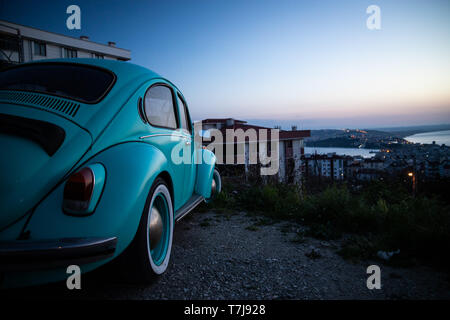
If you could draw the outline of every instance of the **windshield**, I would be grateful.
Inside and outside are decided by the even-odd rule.
[[[99,101],[108,91],[114,82],[115,78],[113,73],[103,69],[76,64],[52,63],[44,63],[42,64],[35,64],[25,65],[4,70],[0,72],[0,90],[17,90],[39,92],[63,97],[89,103],[94,103]]]

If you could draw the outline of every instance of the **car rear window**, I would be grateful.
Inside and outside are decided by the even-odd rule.
[[[54,95],[89,103],[94,103],[102,99],[107,93],[114,83],[115,77],[113,73],[104,69],[94,67],[75,64],[53,63],[44,63],[42,64],[33,64],[20,66],[0,71],[0,90],[13,90],[30,91]]]

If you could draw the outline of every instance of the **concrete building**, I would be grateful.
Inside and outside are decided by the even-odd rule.
[[[115,43],[111,41],[106,44],[103,44],[90,41],[86,35],[79,38],[75,38],[38,29],[13,23],[6,21],[0,20],[0,60],[1,66],[9,65],[32,61],[45,59],[66,58],[89,58],[110,59],[127,61],[131,59],[131,51],[116,47]]]
[[[363,181],[367,181],[376,180],[380,179],[383,175],[383,171],[375,169],[367,168],[361,168],[356,174],[356,180]]]
[[[426,160],[424,163],[425,173],[426,178],[435,179],[439,178],[440,174],[440,161],[438,160]]]
[[[441,162],[440,167],[440,177],[443,178],[450,178],[450,160],[446,159],[445,159]]]
[[[344,163],[345,157],[343,156],[336,155],[336,153],[331,153],[327,154],[305,154],[302,158],[304,165],[304,176],[315,176],[324,177],[333,180],[344,180],[345,176],[345,167]]]
[[[270,155],[272,151],[270,143],[273,128],[251,125],[244,121],[231,118],[223,118],[221,119],[206,119],[201,121],[203,134],[202,135],[208,137],[208,129],[215,129],[219,130],[224,138],[223,145],[223,154],[226,154],[227,144],[233,144],[235,160],[233,164],[239,165],[238,157],[245,159],[243,164],[246,176],[251,174],[252,168],[259,166],[257,165],[253,166],[250,161],[250,145],[254,143],[258,153]],[[290,183],[301,183],[302,163],[301,157],[304,153],[304,138],[310,137],[310,130],[279,130],[278,151],[278,159],[279,169],[277,175],[278,181]],[[243,146],[235,141],[231,143],[226,141],[226,135],[227,129],[237,130],[242,129],[245,133],[249,129],[255,129],[256,136],[246,139]],[[266,137],[260,136],[260,129],[264,129],[268,132]],[[211,142],[207,141],[203,145],[207,145]],[[264,150],[259,148],[268,148]]]
[[[344,175],[345,179],[350,180],[358,179],[357,178],[357,174],[360,172],[361,168],[361,162],[363,161],[353,160],[352,156],[351,159],[349,159],[344,162],[344,166],[345,170]]]
[[[360,168],[356,173],[356,177],[355,175],[356,180],[365,181],[376,180],[380,179],[383,175],[384,173],[385,165],[384,161],[378,158],[367,158],[369,159],[364,159],[360,163]]]
[[[362,161],[362,168],[367,169],[375,170],[379,170],[381,171],[384,169],[385,165],[383,160],[376,158],[367,158]]]

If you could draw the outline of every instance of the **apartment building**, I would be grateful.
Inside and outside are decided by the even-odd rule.
[[[270,128],[248,124],[246,121],[230,118],[220,118],[218,119],[205,119],[201,121],[202,129],[201,136],[208,137],[208,129],[215,129],[219,130],[224,138],[222,149],[224,155],[226,154],[227,144],[233,144],[232,148],[234,152],[235,161],[231,165],[238,165],[238,157],[245,159],[243,164],[246,176],[250,172],[252,165],[250,161],[250,145],[254,143],[257,153],[272,155],[271,147],[272,131],[275,128]],[[279,182],[296,183],[300,183],[303,169],[301,158],[304,153],[304,138],[310,137],[310,130],[279,130],[278,147],[278,162],[279,166],[277,175]],[[249,129],[253,129],[256,134],[253,138],[249,138],[240,143],[236,141],[230,142],[225,140],[227,130],[241,130],[247,133]],[[267,131],[267,136],[260,135],[261,130]],[[207,145],[211,142],[206,138],[203,145]],[[263,150],[259,148],[268,148]],[[225,163],[225,157],[222,162]]]
[[[344,162],[345,158],[344,156],[340,156],[335,153],[331,153],[327,154],[307,154],[302,157],[302,159],[304,166],[304,176],[316,176],[328,178],[334,180],[344,180],[345,168]]]
[[[45,59],[66,58],[87,58],[110,59],[126,61],[131,59],[131,51],[117,47],[114,41],[110,41],[106,44],[90,41],[88,36],[82,36],[78,38],[71,37],[22,25],[2,20],[0,20],[0,67],[26,62]]]

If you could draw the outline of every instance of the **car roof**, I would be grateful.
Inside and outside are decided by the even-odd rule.
[[[59,59],[46,59],[31,61],[23,64],[40,63],[49,63],[53,62],[60,63],[67,63],[84,64],[101,67],[108,69],[118,74],[118,75],[123,72],[129,72],[131,71],[144,74],[145,73],[156,75],[158,77],[162,77],[151,70],[146,68],[129,62],[117,60],[104,59],[84,58],[61,58]]]

